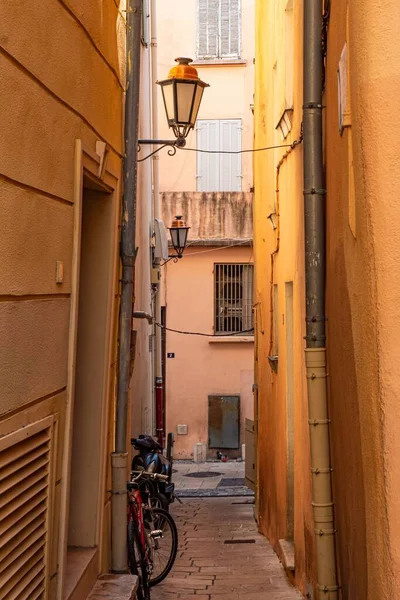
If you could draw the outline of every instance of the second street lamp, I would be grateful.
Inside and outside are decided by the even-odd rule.
[[[186,225],[181,216],[176,216],[174,221],[172,223],[171,227],[169,227],[172,244],[176,252],[176,256],[170,258],[182,258],[183,253],[186,247],[188,234],[190,227]]]

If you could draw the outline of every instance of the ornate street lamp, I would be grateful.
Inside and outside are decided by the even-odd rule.
[[[184,140],[189,132],[194,127],[205,87],[209,87],[209,85],[202,81],[199,77],[196,69],[190,65],[193,59],[181,57],[174,60],[179,64],[170,70],[169,74],[167,79],[156,82],[161,86],[168,124],[173,130],[176,137],[181,143],[177,145],[184,145]]]
[[[186,225],[181,216],[176,216],[172,224],[169,228],[172,244],[176,252],[176,256],[170,258],[182,258],[183,253],[185,249],[187,242],[188,232],[190,227]]]
[[[196,69],[190,65],[193,59],[187,58],[179,58],[175,59],[178,64],[171,69],[167,79],[157,82],[161,87],[168,124],[176,136],[176,140],[162,140],[138,139],[139,149],[141,145],[156,145],[160,147],[145,157],[137,161],[142,162],[166,146],[170,147],[168,153],[173,156],[176,152],[176,148],[185,146],[186,142],[186,138],[190,130],[194,128],[203,94],[204,88],[210,85],[202,81],[199,77]]]

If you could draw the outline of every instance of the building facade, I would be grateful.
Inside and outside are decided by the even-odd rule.
[[[400,23],[395,3],[345,1],[320,3],[323,16],[320,59],[324,56],[323,147],[326,182],[326,295],[329,420],[338,577],[342,599],[360,600],[396,597],[398,573],[398,435],[399,421],[395,409],[400,387],[394,364],[397,352],[398,273],[397,262],[397,203],[392,201],[399,189],[397,145],[400,132],[392,117],[399,84],[399,49],[394,40]],[[259,525],[281,555],[295,584],[312,598],[319,598],[317,587],[317,564],[312,506],[307,388],[304,357],[305,308],[302,117],[303,75],[310,66],[303,63],[303,9],[303,1],[290,0],[286,3],[256,2],[256,48],[255,147],[300,143],[292,148],[280,148],[256,155],[254,227],[256,298],[256,380],[259,395],[256,404],[257,455],[257,506]]]
[[[174,4],[173,15],[167,3],[157,6],[158,40],[158,69],[160,74],[168,70],[174,58],[183,55],[191,57],[201,79],[210,85],[204,93],[195,129],[187,138],[187,145],[172,158],[163,153],[159,154],[160,186],[163,220],[168,225],[176,215],[181,215],[190,227],[188,247],[179,263],[170,262],[161,268],[164,283],[162,300],[164,320],[163,325],[167,327],[163,349],[164,356],[166,430],[175,434],[174,457],[192,459],[196,444],[201,444],[208,456],[215,457],[216,450],[240,457],[244,441],[245,419],[252,417],[253,351],[253,284],[252,219],[251,211],[253,184],[251,153],[239,153],[245,149],[251,149],[253,142],[253,114],[254,2],[250,0],[225,2],[198,0],[189,3],[181,0]],[[171,135],[166,126],[164,105],[159,101],[159,126],[161,139]],[[204,334],[199,336],[179,334],[173,329]]]
[[[185,209],[191,224],[189,247],[185,251],[182,259],[175,263],[171,261],[163,267],[163,302],[166,331],[164,349],[166,404],[166,429],[175,435],[174,457],[180,459],[197,458],[196,454],[215,458],[217,450],[232,457],[242,457],[242,446],[245,442],[245,421],[253,417],[253,287],[252,208],[252,193],[235,194],[165,193],[163,197],[164,216],[166,220]],[[185,335],[176,331],[196,332],[202,335]]]
[[[119,279],[119,235],[123,146],[123,114],[125,75],[125,23],[122,4],[111,0],[38,1],[30,4],[18,3],[0,8],[2,26],[0,68],[2,83],[1,106],[0,175],[2,264],[0,268],[0,384],[1,558],[0,597],[86,599],[98,575],[109,570],[110,536],[110,453],[113,449]]]

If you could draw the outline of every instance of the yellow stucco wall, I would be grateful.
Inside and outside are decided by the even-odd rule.
[[[396,597],[398,575],[399,515],[399,421],[396,406],[399,395],[397,314],[399,309],[398,258],[398,156],[399,125],[394,117],[398,97],[400,53],[396,38],[400,22],[395,2],[342,1],[331,4],[326,65],[326,87],[324,97],[324,154],[327,194],[327,281],[326,294],[329,408],[331,420],[331,441],[339,575],[343,600],[364,600]],[[260,529],[274,542],[287,535],[286,508],[288,497],[287,462],[287,407],[288,377],[287,318],[284,293],[285,283],[294,282],[294,367],[295,397],[294,412],[295,432],[294,537],[296,566],[295,583],[304,591],[313,585],[315,565],[311,511],[307,409],[303,355],[304,317],[302,149],[298,146],[281,166],[278,187],[275,180],[276,166],[284,149],[255,154],[255,196],[254,219],[257,318],[256,377],[258,384],[258,505]],[[256,57],[255,147],[282,143],[276,121],[285,82],[278,70],[285,61],[285,6],[274,8],[275,2],[257,2]],[[271,254],[276,248],[276,235],[266,217],[272,212],[277,187],[280,199],[280,243],[274,263],[273,284],[278,285],[278,303],[271,323],[277,322],[279,349],[278,374],[271,372],[266,357],[270,352],[270,302]],[[302,2],[294,0],[294,106],[292,131],[287,139],[290,143],[299,135],[302,99]],[[337,70],[345,42],[347,46],[347,114],[343,135],[339,134]]]
[[[0,436],[5,435],[51,415],[57,419],[58,431],[54,444],[57,467],[51,506],[52,519],[49,523],[50,557],[48,575],[51,579],[50,598],[60,597],[60,575],[65,566],[64,556],[65,548],[63,509],[68,511],[68,434],[72,422],[70,373],[73,348],[69,343],[72,326],[71,307],[77,296],[77,280],[74,276],[73,250],[78,240],[76,203],[80,191],[75,189],[81,173],[76,168],[76,139],[81,140],[86,152],[86,167],[97,175],[96,141],[105,141],[110,147],[105,179],[111,187],[108,241],[108,292],[117,290],[117,223],[120,198],[119,184],[122,161],[123,87],[124,75],[120,42],[123,38],[123,20],[114,0],[56,1],[38,0],[28,5],[22,2],[0,7],[1,34],[0,73],[2,82],[0,140],[1,255],[0,286]],[[108,322],[105,360],[110,364],[115,345],[110,341],[117,334],[111,323],[117,315],[112,308]],[[106,450],[107,436],[103,435],[100,484],[105,488]],[[97,543],[102,548],[102,525],[104,498],[100,492]],[[56,283],[56,261],[63,261],[64,283]],[[99,417],[102,422],[102,432],[107,430],[107,418]],[[100,556],[94,574],[100,570]],[[105,404],[111,401],[106,393]]]
[[[291,470],[295,494],[294,531],[296,570],[295,582],[305,592],[314,580],[313,563],[313,528],[311,510],[306,388],[304,375],[303,338],[305,334],[304,313],[304,289],[302,167],[302,149],[300,144],[285,157],[289,148],[283,147],[256,153],[254,159],[255,194],[254,211],[256,354],[255,359],[256,380],[258,387],[258,411],[255,418],[258,423],[257,449],[258,495],[257,499],[260,530],[276,545],[279,539],[290,537],[287,513],[288,497],[288,449],[290,444],[294,458],[294,466]],[[302,3],[294,1],[293,8],[292,66],[287,65],[286,38],[286,4],[260,1],[256,3],[255,148],[288,145],[300,137],[302,114]],[[293,435],[287,433],[289,414],[286,409],[288,381],[286,371],[291,336],[293,340],[293,365],[291,385],[294,391],[292,420],[295,424]],[[292,129],[285,139],[277,127],[285,105],[290,106],[291,92],[293,97]],[[286,311],[288,299],[288,285],[293,283],[293,325],[290,333]],[[267,357],[278,353],[278,370],[276,374],[271,368]],[[277,230],[272,228],[269,214],[277,212]],[[271,316],[271,300],[275,311]]]

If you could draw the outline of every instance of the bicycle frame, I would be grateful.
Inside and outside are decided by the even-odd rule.
[[[141,495],[139,489],[134,489],[129,491],[128,517],[128,521],[132,518],[138,527],[139,539],[142,548],[143,554],[147,560],[148,556],[148,548],[146,542],[144,521],[143,510],[143,503]]]

